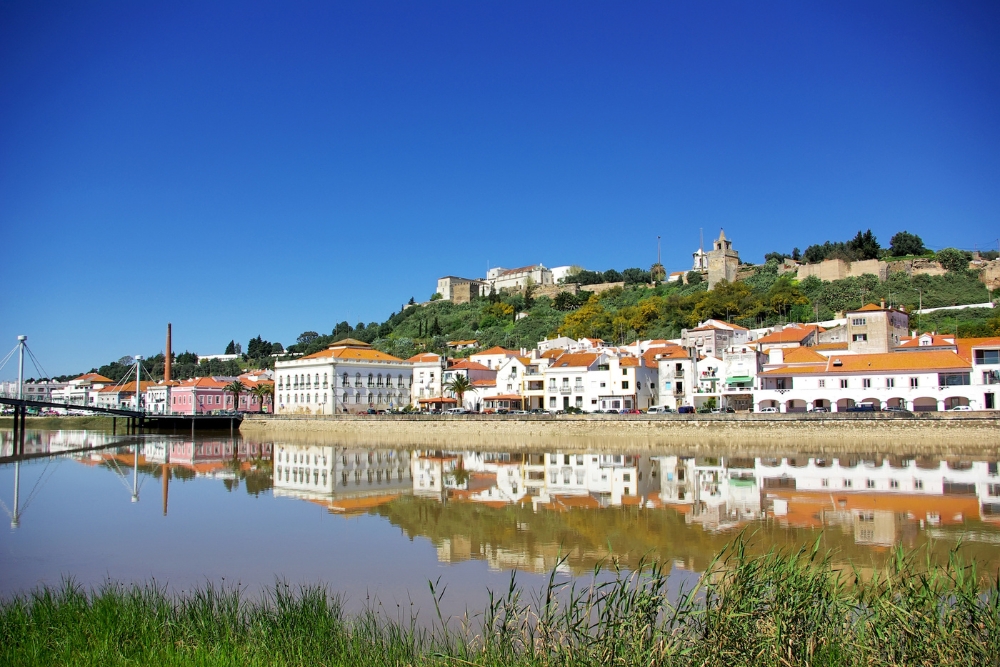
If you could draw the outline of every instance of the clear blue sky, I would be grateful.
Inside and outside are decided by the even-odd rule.
[[[894,3],[666,3],[278,3],[4,3],[0,8],[0,259],[4,277],[0,308],[0,355],[23,333],[50,374],[88,369],[127,354],[161,352],[166,321],[174,322],[174,349],[218,354],[232,337],[244,343],[255,334],[288,345],[304,330],[327,332],[340,320],[381,321],[409,298],[428,299],[440,274],[482,275],[488,265],[577,264],[596,270],[651,265],[660,234],[667,270],[687,270],[702,227],[708,240],[723,226],[744,259],[759,262],[765,252],[845,238],[870,227],[884,245],[901,228],[919,234],[930,247],[995,247],[1000,233],[1000,3]]]

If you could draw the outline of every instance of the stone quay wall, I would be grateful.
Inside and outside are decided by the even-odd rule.
[[[547,415],[535,416],[489,415],[436,416],[423,415],[289,416],[248,415],[239,429],[247,437],[323,440],[330,439],[460,449],[469,447],[530,449],[557,446],[569,446],[611,450],[623,447],[649,449],[680,446],[691,451],[713,447],[762,451],[813,451],[817,453],[843,451],[897,452],[1000,457],[1000,413],[914,415],[845,413],[763,414],[714,415]]]

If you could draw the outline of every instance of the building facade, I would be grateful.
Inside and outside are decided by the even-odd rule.
[[[411,363],[373,349],[369,344],[351,339],[345,339],[331,345],[328,349],[290,361],[278,361],[275,365],[276,414],[341,414],[366,412],[370,409],[398,409],[410,404],[413,367]]]

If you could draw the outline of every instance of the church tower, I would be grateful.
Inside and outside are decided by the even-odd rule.
[[[731,282],[735,281],[739,264],[739,257],[738,252],[732,248],[732,242],[725,237],[724,231],[720,230],[720,237],[713,242],[713,250],[707,253],[708,257],[708,272],[709,290],[713,290],[717,283],[724,279]]]

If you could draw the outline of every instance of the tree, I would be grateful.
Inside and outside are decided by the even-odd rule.
[[[223,388],[223,392],[232,395],[233,399],[233,410],[239,410],[239,397],[246,391],[246,387],[238,380],[234,380]]]
[[[435,301],[443,299],[443,295],[438,292],[436,292],[431,295],[430,300],[431,301]]]
[[[650,278],[655,282],[661,282],[665,280],[666,276],[666,272],[664,267],[661,263],[657,262],[652,265],[649,272]]]
[[[890,241],[890,254],[895,257],[911,255],[921,255],[925,253],[926,249],[920,237],[905,231],[901,231],[894,234]]]
[[[688,284],[692,285],[701,283],[703,278],[700,272],[696,271],[689,271],[686,276]]]
[[[411,296],[408,302],[408,305],[416,305],[415,298]]]
[[[860,230],[857,235],[850,241],[846,245],[848,250],[852,252],[856,259],[863,260],[878,259],[880,247],[875,236],[874,236],[869,228],[864,234]]]
[[[181,365],[192,364],[198,364],[199,360],[197,354],[186,351],[176,356],[175,360],[177,364]]]
[[[229,355],[236,354],[236,350],[235,341],[231,340],[225,349],[224,354]]]
[[[624,282],[624,276],[618,270],[610,269],[602,273],[602,280],[607,283],[614,282]]]
[[[799,249],[800,248],[794,247],[792,253],[792,259],[795,261],[800,261],[801,257],[801,253]]]
[[[269,383],[260,383],[251,389],[251,393],[258,401],[260,408],[259,412],[264,412],[265,403],[273,403],[274,385],[268,382]]]
[[[783,253],[777,252],[771,252],[764,255],[765,263],[773,261],[779,264],[788,256]]]
[[[307,331],[300,334],[297,339],[297,343],[300,345],[307,345],[319,337],[318,333],[314,331]]]
[[[272,347],[271,354],[279,354],[284,352],[284,348],[280,342],[275,342],[271,344]]]
[[[637,268],[627,268],[622,273],[622,278],[626,284],[646,284],[651,282],[650,272]]]
[[[436,315],[435,317],[429,331],[429,336],[438,336],[442,335],[442,330]]]
[[[456,373],[445,385],[445,389],[456,394],[458,401],[458,406],[461,407],[464,405],[464,393],[469,390],[472,386],[471,382],[466,375]]]
[[[553,306],[556,310],[563,311],[567,311],[572,310],[580,306],[585,299],[581,300],[578,295],[574,295],[566,291],[562,291],[557,294],[553,300]]]
[[[965,252],[954,248],[946,248],[936,253],[936,259],[948,272],[959,272],[967,270],[969,259]]]

